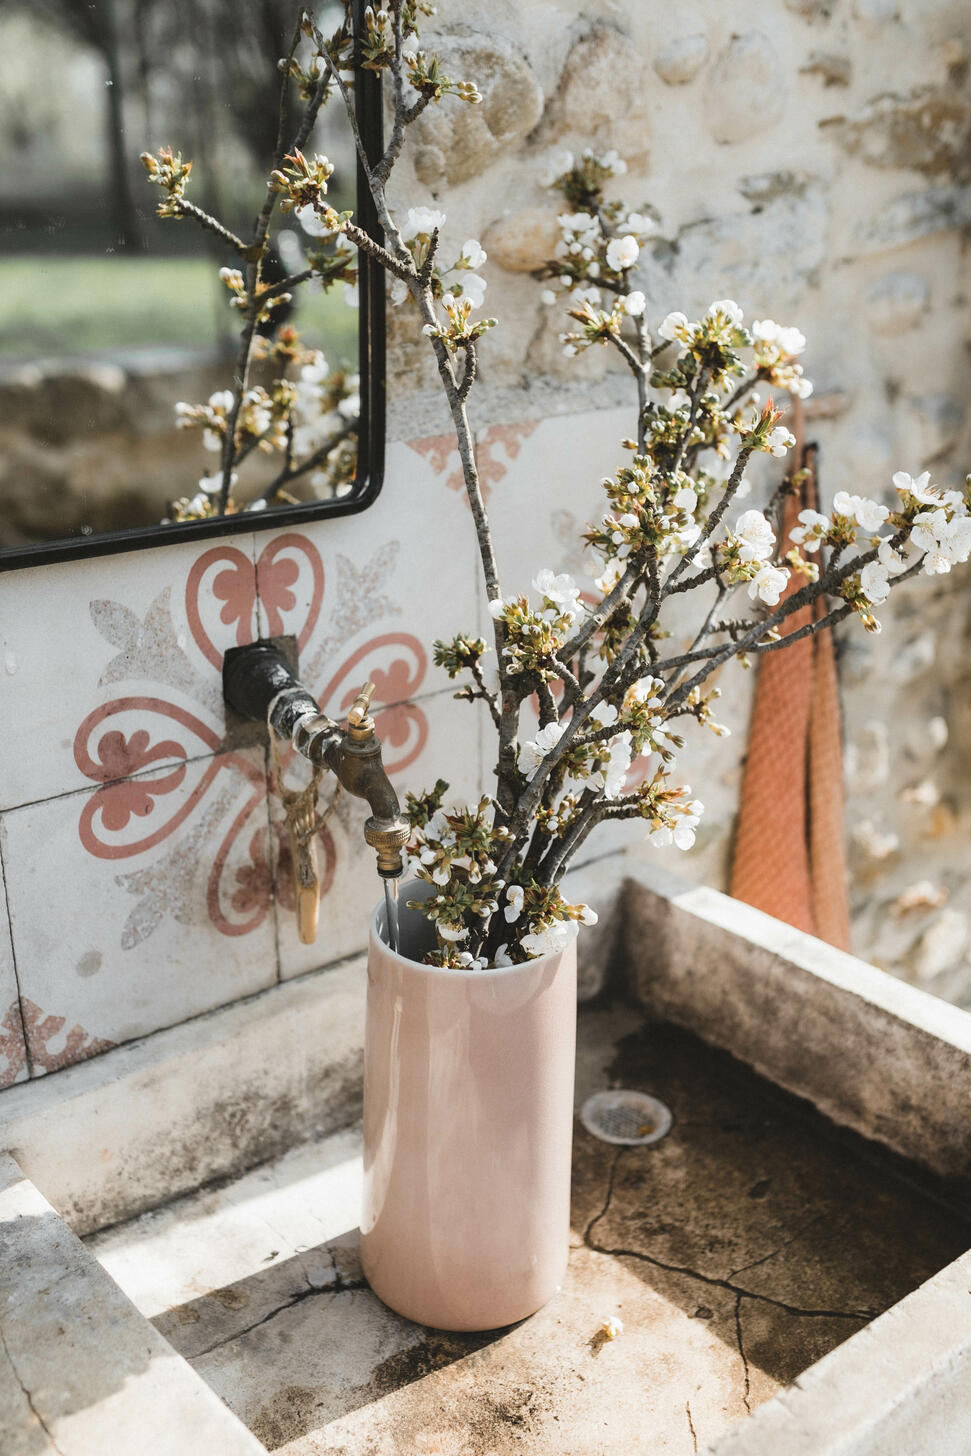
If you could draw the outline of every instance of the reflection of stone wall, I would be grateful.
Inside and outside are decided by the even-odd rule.
[[[695,311],[717,297],[734,296],[748,315],[798,323],[810,338],[806,369],[817,385],[810,428],[822,445],[824,493],[847,487],[891,499],[890,474],[898,467],[954,484],[968,465],[967,274],[961,233],[971,219],[968,73],[971,14],[954,0],[773,0],[754,8],[697,0],[675,6],[593,3],[567,11],[550,0],[482,6],[475,21],[460,0],[442,0],[436,22],[456,73],[484,77],[485,105],[474,121],[459,107],[430,109],[395,190],[448,211],[447,239],[480,236],[489,250],[487,307],[502,323],[483,344],[472,414],[476,422],[507,421],[616,405],[631,396],[627,378],[606,350],[564,360],[558,341],[563,313],[542,306],[529,270],[548,257],[556,236],[555,205],[536,179],[550,147],[615,146],[631,165],[622,195],[655,211],[660,227],[638,277],[654,320],[673,308]],[[968,744],[968,576],[961,572],[908,587],[877,639],[850,625],[841,637],[856,950],[935,991],[971,1002]],[[688,778],[710,805],[698,853],[676,867],[723,884],[747,714],[747,677],[738,672],[724,683],[733,743],[708,742],[685,757]],[[428,360],[402,311],[391,311],[392,433],[445,428]]]
[[[168,364],[127,368],[103,362],[59,367],[55,372],[31,366],[6,371],[0,382],[0,547],[77,534],[84,525],[95,532],[158,523],[172,498],[193,492],[205,465],[216,458],[202,455],[198,433],[176,431],[172,404],[178,399],[201,400],[225,384],[226,364],[200,362],[188,356]]]

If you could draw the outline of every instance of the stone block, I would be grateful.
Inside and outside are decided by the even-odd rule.
[[[557,90],[548,103],[535,139],[544,143],[562,139],[577,145],[614,148],[628,161],[646,162],[650,135],[649,88],[645,74],[645,66],[630,38],[607,24],[597,24],[581,37],[569,51]]]
[[[471,105],[453,100],[447,105],[429,107],[411,128],[415,170],[420,181],[430,188],[461,182],[475,176],[533,130],[543,111],[543,94],[536,77],[519,49],[497,34],[435,36],[433,48],[441,58],[443,71],[453,79],[474,79],[482,96],[481,104]]]
[[[553,257],[560,234],[557,218],[557,207],[551,203],[544,207],[523,209],[499,218],[489,224],[483,235],[482,241],[491,262],[508,271],[515,272],[530,272],[540,268]]]
[[[624,940],[634,993],[652,1012],[687,1028],[744,1061],[782,1087],[812,1102],[826,1117],[888,1147],[966,1188],[971,1188],[971,1132],[966,1115],[967,1087],[971,1069],[971,1016],[753,908],[704,887],[688,888],[674,876],[641,870],[627,894]]]
[[[347,1126],[360,1115],[365,981],[363,960],[357,959],[331,970],[312,974],[33,1082],[9,1088],[0,1099],[0,1147],[11,1150],[30,1177],[45,1190],[77,1233],[86,1233],[148,1209],[208,1181],[251,1168],[300,1140]]]
[[[927,86],[917,88],[905,95],[888,94],[876,97],[854,116],[826,118],[819,124],[835,137],[846,152],[877,168],[908,168],[934,175],[952,174],[966,168],[967,148],[971,111],[966,101],[956,92]]]
[[[710,132],[715,141],[722,143],[737,143],[770,129],[780,118],[785,108],[787,91],[782,61],[769,38],[758,30],[749,30],[733,37],[716,62],[705,93],[705,108]]]
[[[152,1456],[258,1456],[265,1449],[133,1305],[10,1158],[0,1154],[0,1447],[11,1456],[122,1456],[151,1451]]]
[[[677,37],[656,53],[653,63],[654,69],[660,78],[668,85],[683,85],[693,80],[708,59],[709,47],[707,36],[702,32]]]
[[[882,276],[868,287],[865,297],[866,311],[875,332],[885,335],[895,335],[914,327],[919,323],[927,308],[930,291],[927,279],[920,274],[904,270],[896,270]]]

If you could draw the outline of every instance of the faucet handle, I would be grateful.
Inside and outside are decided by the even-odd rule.
[[[369,706],[375,690],[375,684],[371,681],[367,681],[357,695],[348,714],[348,723],[350,727],[361,728],[369,717]]]

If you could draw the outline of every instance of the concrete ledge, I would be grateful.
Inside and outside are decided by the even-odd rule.
[[[259,1456],[264,1447],[130,1302],[10,1158],[0,1154],[0,1449],[8,1456],[187,1456]]]
[[[798,1377],[791,1387],[759,1408],[753,1416],[709,1449],[713,1456],[966,1456],[971,1435],[971,1253],[957,1260]]]
[[[810,1101],[831,1120],[851,1128],[947,1178],[971,1189],[971,1120],[967,1115],[971,1070],[971,1015],[708,887],[692,887],[670,875],[638,866],[625,888],[624,946],[634,993],[652,1013],[686,1027],[749,1064],[773,1082]]]
[[[0,1095],[0,1141],[78,1234],[84,1234],[152,1208],[215,1178],[238,1174],[299,1142],[347,1126],[360,1116],[365,979],[363,957],[280,985],[261,994],[43,1078],[12,1087]]]

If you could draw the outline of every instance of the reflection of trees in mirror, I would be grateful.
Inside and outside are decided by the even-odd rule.
[[[0,11],[0,408],[7,425],[0,469],[0,567],[26,564],[47,547],[55,558],[111,548],[91,536],[153,527],[172,514],[172,496],[197,496],[199,476],[215,474],[222,461],[201,451],[199,433],[178,431],[172,401],[204,401],[231,383],[240,321],[219,269],[241,261],[216,235],[154,217],[154,190],[146,186],[137,154],[171,139],[194,161],[190,199],[236,235],[250,228],[264,198],[279,122],[281,77],[276,60],[287,53],[297,11],[295,0],[258,0],[240,10],[225,0],[170,0],[164,5],[85,4],[83,0],[9,0]],[[335,393],[353,393],[360,348],[358,315],[340,286],[327,291],[312,284],[277,311],[273,323],[299,328],[307,364],[287,361],[285,371],[300,393],[297,444],[306,452],[313,427],[320,444],[350,423],[329,408]],[[341,107],[320,107],[309,148],[325,152],[337,168],[328,188],[333,205],[349,209],[357,197],[353,138]],[[307,266],[305,250],[322,242],[278,214],[261,268],[264,283],[276,283]],[[331,500],[335,484],[354,471],[354,431],[348,431],[331,470],[311,484],[312,471],[293,480],[286,493],[324,510],[349,506]],[[258,499],[280,472],[282,454],[254,448],[241,473],[246,503]],[[274,361],[255,359],[252,382],[271,392]],[[297,79],[287,80],[293,130],[303,118]],[[340,3],[327,6],[329,34],[345,14]],[[370,96],[362,101],[369,125],[379,126],[379,113]],[[324,370],[318,349],[338,372],[319,390]],[[375,477],[372,454],[359,472],[361,485]],[[38,87],[37,76],[57,76],[57,86]]]
[[[240,267],[221,267],[219,275],[243,319],[232,388],[216,391],[202,404],[177,403],[176,416],[179,428],[201,430],[203,446],[219,454],[219,469],[200,478],[197,492],[174,502],[169,519],[182,522],[297,502],[294,490],[306,482],[317,499],[349,493],[356,472],[359,378],[329,365],[320,351],[306,346],[296,328],[285,320],[298,287],[327,291],[341,283],[351,303],[356,301],[357,255],[341,236],[360,232],[350,224],[351,213],[323,203],[335,168],[326,156],[305,157],[303,150],[342,70],[353,70],[353,29],[350,8],[327,42],[318,34],[306,57],[308,26],[301,14],[282,62],[275,153],[253,232],[243,238],[185,195],[193,164],[167,147],[141,156],[150,181],[162,189],[159,217],[193,221],[238,259]],[[273,251],[270,232],[278,202],[282,214],[291,213],[317,244],[303,256],[293,233],[285,230]],[[241,466],[256,453],[276,457],[277,469],[253,494],[242,481]],[[295,81],[304,110],[294,133],[290,126],[290,84]],[[262,365],[266,382],[253,378]]]

